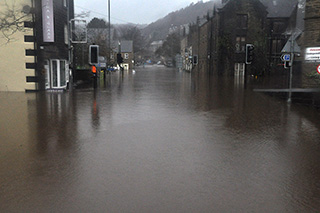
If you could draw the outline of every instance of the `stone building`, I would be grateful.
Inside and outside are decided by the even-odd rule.
[[[279,7],[278,3],[270,1],[268,5],[267,29],[267,55],[270,69],[274,70],[276,69],[283,70],[283,63],[280,58],[281,56],[281,51],[285,45],[288,39],[285,33],[288,27],[290,20],[290,16],[292,13],[292,7],[283,7],[285,10],[280,13],[277,8]]]
[[[123,59],[122,68],[123,66],[124,70],[128,70],[133,69],[134,65],[134,58],[133,41],[131,40],[124,40],[120,41],[114,41],[112,45],[113,46],[112,48],[111,63],[115,65],[117,64],[117,54],[120,53]]]
[[[14,10],[17,16],[22,18],[22,22],[18,29],[12,34],[12,38],[8,43],[5,37],[0,37],[1,46],[0,47],[0,55],[1,59],[0,66],[0,91],[33,91],[49,89],[65,89],[69,81],[70,72],[69,67],[71,60],[69,33],[69,21],[74,17],[74,5],[73,0],[43,0],[39,1],[33,0],[16,0],[14,1],[7,1],[7,6],[1,5],[0,10],[4,12],[8,11],[8,7]],[[12,33],[15,30],[10,29]]]
[[[226,75],[232,75],[237,74],[241,71],[244,71],[245,55],[245,46],[248,42],[254,44],[256,48],[255,52],[262,57],[253,64],[259,71],[263,71],[259,67],[264,63],[266,63],[266,58],[264,53],[266,45],[265,43],[266,33],[266,20],[267,14],[266,7],[258,0],[228,0],[230,1],[225,1],[221,8],[217,9],[214,8],[213,13],[206,16],[202,19],[198,19],[197,23],[191,27],[188,42],[193,54],[198,56],[199,60],[197,65],[193,65],[193,70],[200,72],[213,72]]]
[[[245,64],[245,46],[249,43],[255,45],[255,59],[252,65],[248,66],[248,71],[255,74],[262,73],[265,63],[265,51],[266,25],[267,11],[265,6],[258,0],[228,0],[222,8],[219,9],[216,17],[214,18],[218,19],[218,27],[214,29],[214,36],[217,36],[216,40],[217,44],[217,59],[213,61],[217,66],[218,71],[229,75],[243,71]]]

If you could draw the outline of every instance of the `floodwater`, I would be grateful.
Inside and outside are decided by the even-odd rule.
[[[68,92],[34,93],[0,93],[0,212],[320,212],[320,113],[313,108],[294,104],[290,106],[286,102],[273,97],[243,89],[243,85],[232,79],[219,79],[215,77],[201,76],[156,66],[138,69],[134,72],[114,73],[106,77],[106,81],[95,92],[90,86]]]

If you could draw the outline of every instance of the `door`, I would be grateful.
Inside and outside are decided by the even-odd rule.
[[[66,87],[67,83],[66,75],[67,75],[66,65],[66,61],[64,60],[51,60],[51,73],[50,77],[51,87],[53,89],[63,89]]]

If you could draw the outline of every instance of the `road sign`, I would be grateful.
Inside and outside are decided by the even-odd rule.
[[[281,60],[285,62],[287,61],[291,61],[291,54],[284,54],[281,56]]]
[[[281,52],[284,53],[289,53],[291,52],[299,54],[301,53],[301,48],[300,48],[295,40],[293,42],[292,40],[293,44],[291,44],[291,38],[290,38],[284,47]]]
[[[317,71],[320,75],[320,65],[318,65],[317,70]]]
[[[320,47],[312,47],[310,48],[306,48],[305,56],[305,60],[308,61],[320,61]]]

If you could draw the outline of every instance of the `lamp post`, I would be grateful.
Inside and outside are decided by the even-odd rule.
[[[111,22],[110,20],[111,14],[110,10],[111,12],[110,5],[110,0],[108,0],[108,20],[109,24],[108,22],[109,27],[108,32],[108,37],[109,53],[109,62],[108,62],[110,66],[111,59],[111,55],[112,51],[111,46]]]
[[[289,92],[288,103],[291,103],[292,99],[291,101],[292,95],[292,80],[293,68],[293,64],[294,58],[293,60],[294,55],[293,50],[294,46],[293,48],[293,36],[292,34],[290,41],[290,56],[291,62],[290,60],[291,64],[290,69],[289,86]]]

